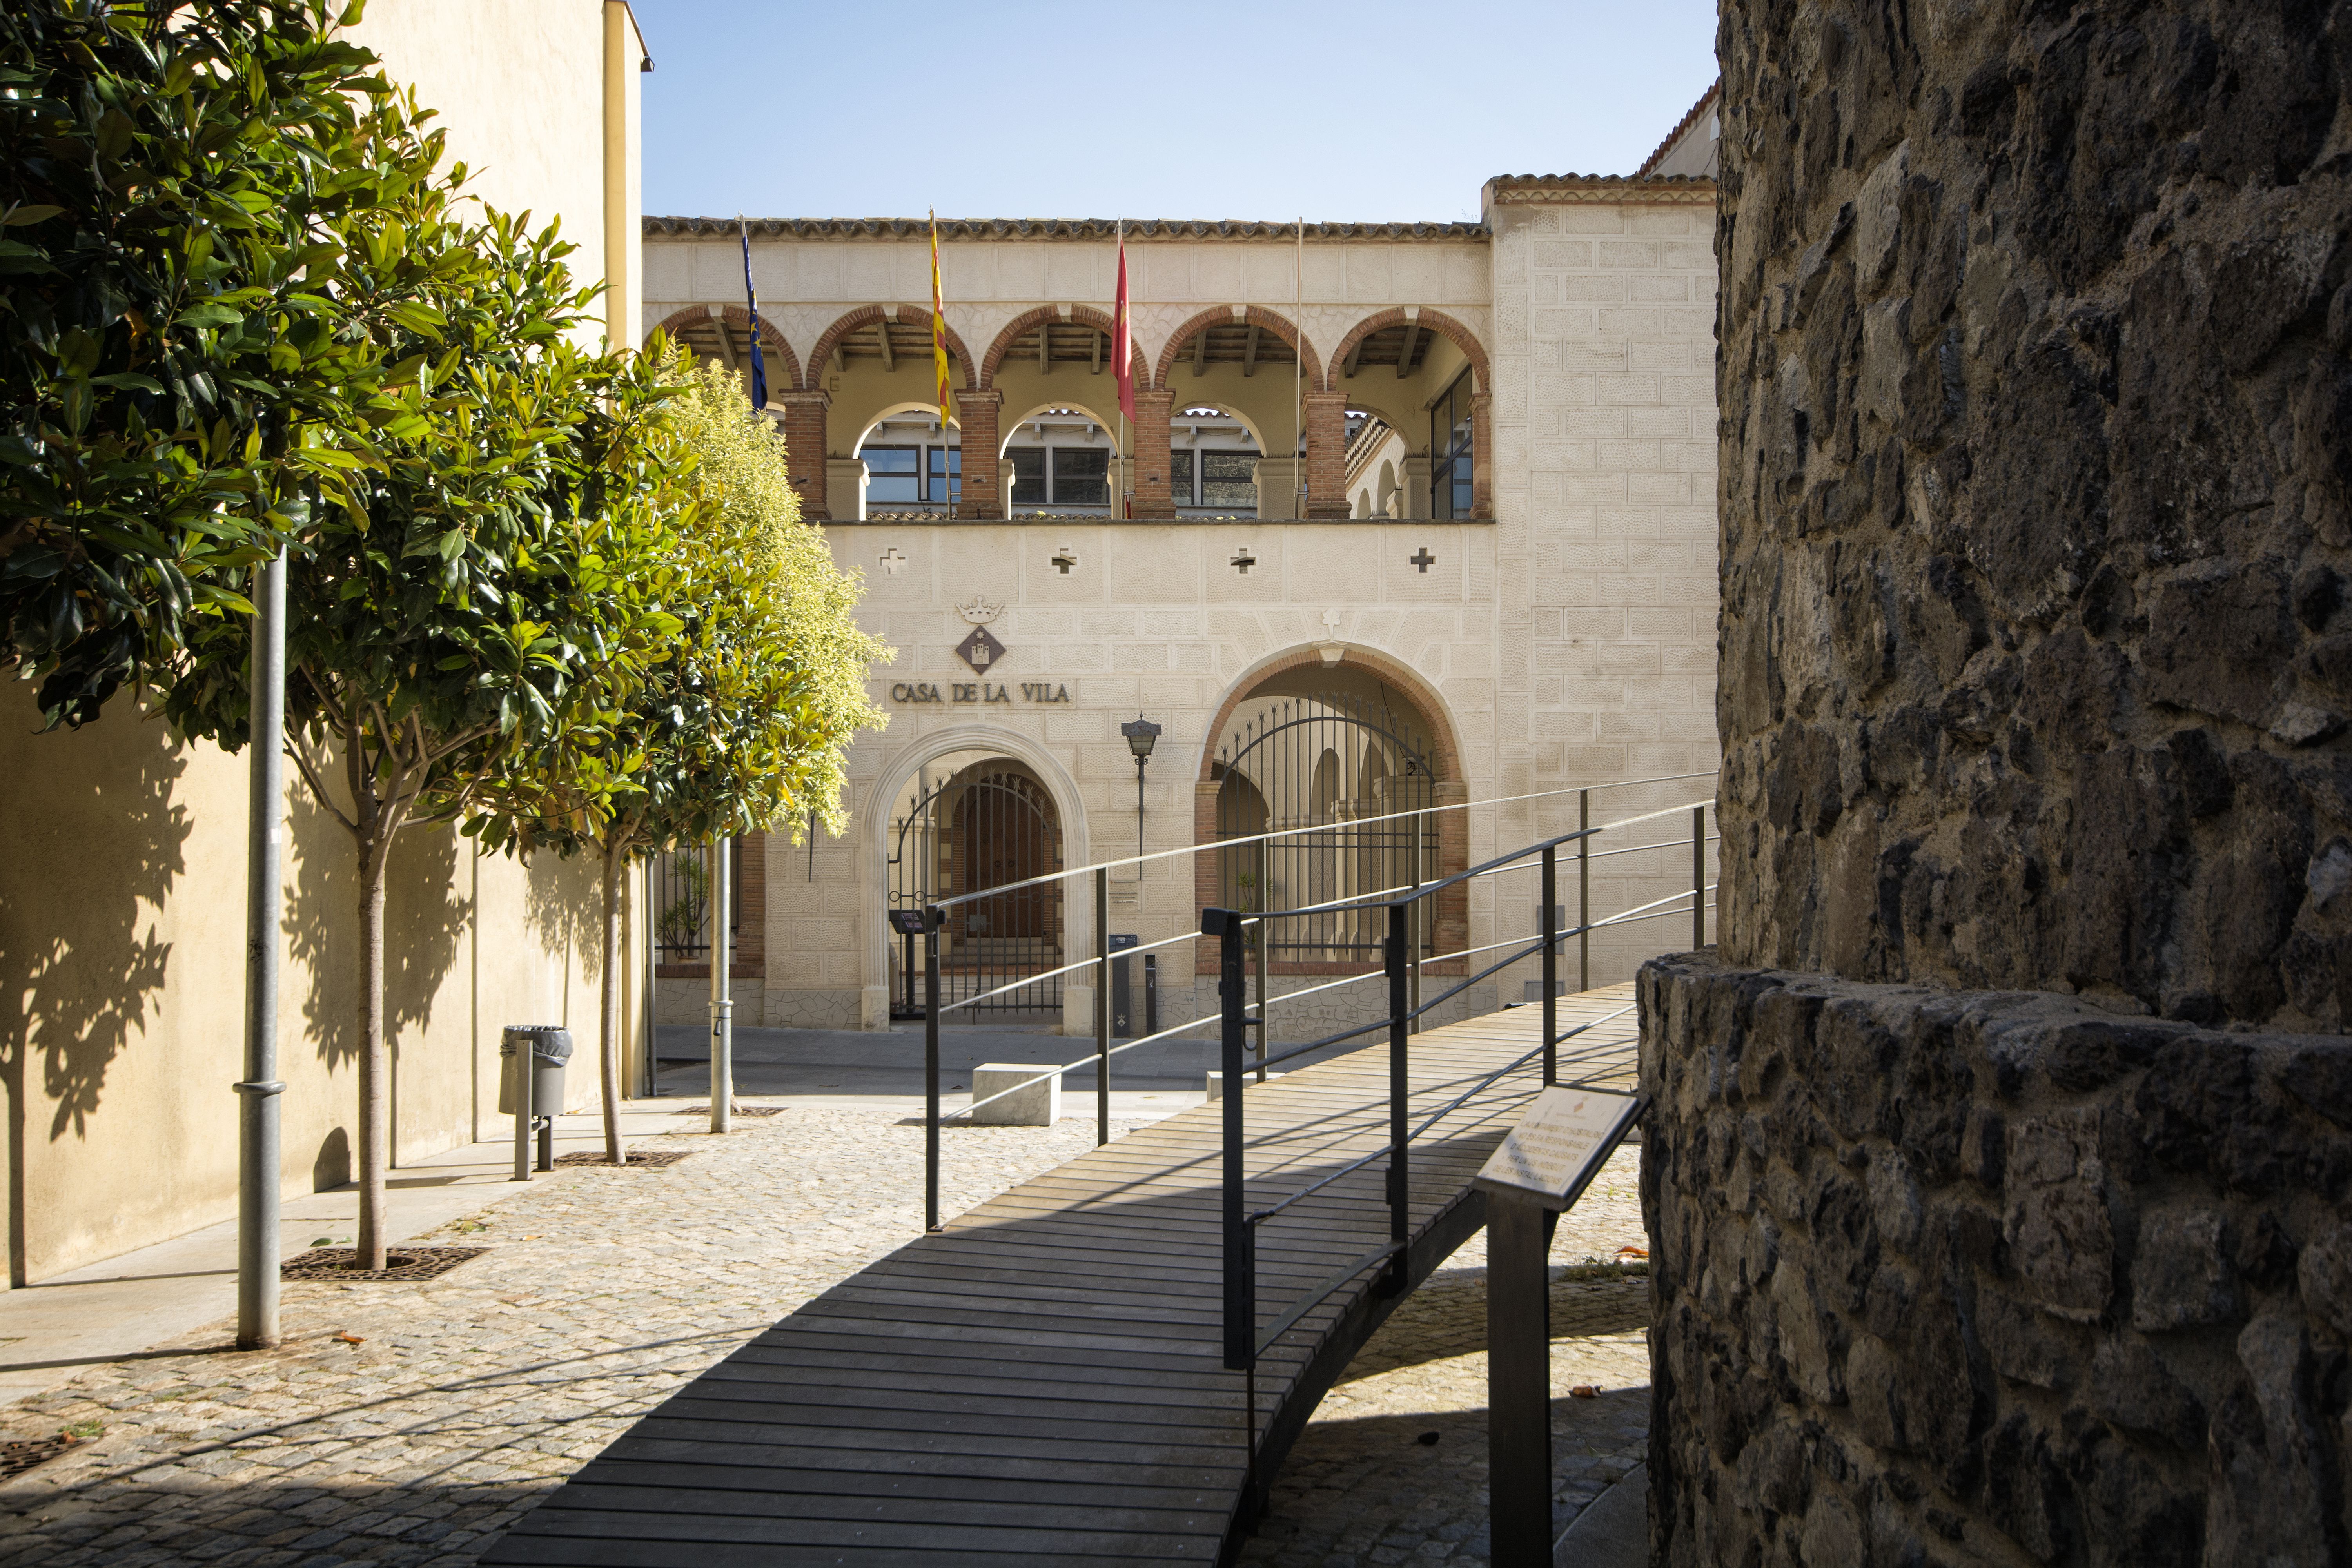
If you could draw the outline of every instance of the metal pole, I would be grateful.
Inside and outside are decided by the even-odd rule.
[[[730,841],[725,837],[716,837],[710,844],[709,882],[711,1039],[710,1069],[710,1132],[722,1135],[730,1130],[731,1093],[731,945],[732,903],[730,876]]]
[[[1244,932],[1239,910],[1204,910],[1203,930],[1220,936],[1220,966],[1223,1168],[1222,1203],[1224,1365],[1230,1370],[1250,1370],[1255,1364],[1255,1290],[1252,1236],[1244,1218],[1244,1088],[1246,1024],[1243,963]]]
[[[658,1054],[657,973],[659,933],[659,912],[656,899],[657,859],[648,855],[644,863],[643,887],[645,913],[643,919],[645,947],[643,967],[644,992],[643,1011],[644,1058],[641,1073],[642,1091],[648,1099],[658,1092]]]
[[[1541,854],[1541,906],[1539,911],[1539,930],[1543,944],[1540,977],[1542,998],[1543,1060],[1543,1083],[1548,1086],[1557,1083],[1558,1007],[1557,875],[1557,846],[1546,846]]]
[[[1548,1249],[1557,1219],[1533,1197],[1492,1191],[1487,1195],[1488,1259],[1487,1300],[1489,1470],[1491,1552],[1495,1568],[1547,1568],[1553,1562],[1550,1519],[1552,1480],[1549,1396]]]
[[[925,943],[926,1203],[926,1229],[932,1232],[940,1231],[940,973],[939,931],[944,916],[937,906],[927,906],[924,911]]]
[[[531,1181],[531,1135],[535,1121],[535,1037],[509,1033],[504,1039],[516,1047],[513,1055],[506,1058],[506,1070],[518,1075],[512,1088],[512,1101],[515,1108],[513,1182]]]
[[[1109,939],[1108,930],[1108,867],[1097,867],[1094,878],[1097,963],[1094,1014],[1097,1076],[1097,1146],[1108,1142],[1108,1085],[1110,1016]]]
[[[1705,947],[1704,874],[1705,870],[1706,807],[1699,806],[1693,809],[1693,833],[1692,854],[1694,883],[1693,944],[1695,949]]]
[[[245,1079],[233,1087],[239,1097],[240,1164],[236,1345],[241,1349],[272,1348],[280,1342],[279,1096],[286,1086],[276,1079],[281,838],[287,561],[283,552],[257,568],[251,670],[251,736],[248,861],[248,951]]]
[[[1578,843],[1579,868],[1579,961],[1580,992],[1591,991],[1591,987],[1590,963],[1591,894],[1590,880],[1590,792],[1588,788],[1579,790],[1579,816],[1580,837]]]
[[[1268,1053],[1268,1016],[1266,1006],[1266,983],[1270,949],[1270,921],[1262,910],[1256,923],[1253,968],[1255,999],[1253,1019],[1255,1026],[1255,1053],[1257,1063],[1255,1081],[1262,1084],[1266,1080],[1264,1062]]]
[[[1423,909],[1418,898],[1411,902],[1408,958],[1411,974],[1412,1033],[1421,1032],[1422,1023],[1419,1015],[1422,993]],[[1412,820],[1412,842],[1411,877],[1412,889],[1417,894],[1423,880],[1423,816],[1416,814]]]
[[[1409,1276],[1407,1256],[1402,1247],[1409,1238],[1409,1178],[1407,1156],[1409,979],[1404,960],[1408,926],[1406,904],[1390,904],[1386,945],[1391,1016],[1390,1043],[1390,1113],[1391,1157],[1388,1176],[1391,1242],[1401,1245],[1388,1273],[1388,1292],[1401,1294],[1407,1287]]]

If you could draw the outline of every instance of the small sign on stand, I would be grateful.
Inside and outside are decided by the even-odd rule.
[[[1472,1183],[1486,1195],[1488,1250],[1489,1461],[1491,1561],[1499,1568],[1536,1568],[1552,1563],[1548,1254],[1559,1214],[1572,1205],[1641,1117],[1647,1097],[1556,1085],[1545,1089]]]

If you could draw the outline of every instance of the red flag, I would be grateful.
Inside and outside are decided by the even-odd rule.
[[[1113,363],[1117,381],[1119,408],[1129,420],[1136,418],[1135,408],[1129,298],[1124,247],[1122,220],[1118,232],[1117,289],[1114,314]]]

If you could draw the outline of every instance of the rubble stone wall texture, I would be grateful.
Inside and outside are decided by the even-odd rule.
[[[2003,1563],[2316,1564],[2352,1561],[2346,1480],[2352,1387],[2352,1233],[2342,1202],[2352,1175],[2352,1057],[2336,1038],[2222,1031],[2105,1012],[2073,997],[1862,984],[1813,974],[1723,968],[1703,954],[1654,961],[1640,977],[1644,1088],[1661,1101],[1645,1132],[1642,1174],[1654,1287],[1651,1561],[1670,1565]]]
[[[2278,1],[1725,0],[1720,256],[1722,951],[1733,962],[1945,985],[2056,990],[2188,1021],[2336,1031],[2352,1020],[2352,16],[2344,5]]]

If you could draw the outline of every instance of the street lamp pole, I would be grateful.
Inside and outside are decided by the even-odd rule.
[[[1121,733],[1128,741],[1138,769],[1138,837],[1137,848],[1139,857],[1145,853],[1143,832],[1144,825],[1144,782],[1145,769],[1158,738],[1162,732],[1162,727],[1145,719],[1139,713],[1138,720],[1121,726]]]

